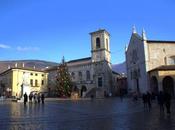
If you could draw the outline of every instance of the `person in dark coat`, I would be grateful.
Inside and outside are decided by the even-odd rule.
[[[163,111],[164,113],[164,95],[162,91],[160,91],[157,98],[159,106],[160,106],[160,112]]]
[[[142,98],[144,106],[144,108],[147,108],[147,95],[144,93],[143,92]]]
[[[39,104],[40,102],[40,93],[38,93],[37,98]]]
[[[150,111],[152,106],[151,103],[151,95],[148,91],[147,93],[146,97],[147,95],[147,100],[149,111]]]
[[[33,96],[31,92],[29,95],[29,101],[31,104]]]
[[[170,112],[171,102],[171,95],[167,92],[166,91],[164,95],[166,110],[167,108],[167,114],[168,114],[172,113]]]
[[[27,100],[28,102],[28,97],[26,93],[24,95],[24,105],[26,105]]]
[[[42,92],[41,98],[42,104],[44,104],[44,100],[45,98],[43,93]]]

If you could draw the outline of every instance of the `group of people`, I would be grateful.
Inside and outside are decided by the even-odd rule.
[[[164,112],[164,104],[165,106],[167,111],[167,115],[168,114],[172,113],[170,112],[171,100],[171,94],[167,93],[168,92],[164,93],[161,91],[160,91],[157,97],[158,103],[160,107],[160,113],[161,111]]]
[[[160,112],[163,112],[164,114],[164,105],[166,108],[167,114],[168,114],[172,113],[170,112],[171,100],[171,94],[167,93],[169,92],[164,92],[160,91],[157,95],[157,100],[160,108]],[[154,94],[150,94],[148,91],[147,93],[143,93],[142,98],[145,110],[146,109],[148,108],[150,110],[152,106],[151,102],[152,102],[153,99],[155,99],[155,95]]]
[[[45,97],[43,92],[42,94],[40,93],[37,94],[37,93],[34,94],[30,93],[29,96],[28,96],[26,92],[24,95],[24,104],[25,106],[28,101],[28,98],[29,98],[29,102],[32,103],[32,102],[37,103],[43,102],[41,103],[44,104]]]

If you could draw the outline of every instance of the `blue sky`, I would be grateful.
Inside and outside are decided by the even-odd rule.
[[[91,56],[90,49],[91,49],[89,32],[95,31],[101,28],[106,29],[111,35],[111,51],[112,63],[119,63],[125,61],[124,49],[126,44],[128,44],[131,34],[132,26],[135,25],[138,33],[141,33],[143,27],[146,31],[148,39],[165,40],[175,40],[175,2],[171,0],[103,0],[0,0],[0,60],[32,59],[37,59],[57,62],[61,61],[63,54],[67,60],[70,60],[87,57]]]

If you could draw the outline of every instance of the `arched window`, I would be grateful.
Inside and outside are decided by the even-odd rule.
[[[108,45],[108,39],[106,39],[106,49],[109,50],[109,45],[108,47],[109,43]]]
[[[96,47],[97,49],[100,48],[100,38],[98,36],[96,39]]]
[[[72,79],[75,79],[75,73],[73,72],[71,73]]]
[[[82,72],[79,72],[78,75],[79,75],[79,79],[82,80]]]
[[[86,80],[90,80],[90,71],[86,71]]]

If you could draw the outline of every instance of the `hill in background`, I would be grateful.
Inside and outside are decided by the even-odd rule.
[[[22,67],[23,65],[24,62],[24,66],[28,68],[34,68],[34,65],[36,69],[43,69],[49,66],[54,66],[58,65],[58,63],[46,61],[38,60],[13,60],[11,61],[0,61],[0,73],[8,69],[8,67],[15,67],[16,62],[18,66],[18,67]]]
[[[124,73],[126,75],[127,74],[126,71],[126,62],[122,62],[124,63],[114,64],[112,66],[112,70],[121,74]]]
[[[9,61],[0,61],[0,73],[8,69],[8,67],[15,67],[16,62],[18,65],[18,67],[22,67],[22,66],[24,62],[25,67],[29,68],[33,68],[35,66],[36,69],[43,69],[47,67],[54,66],[58,65],[58,63],[46,61],[40,60],[13,60]],[[120,73],[125,73],[126,75],[126,64],[124,61],[123,63],[117,64],[113,64],[112,66],[112,70],[116,72],[122,74]]]

